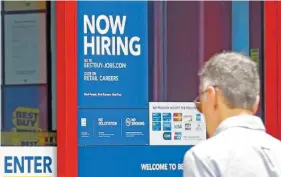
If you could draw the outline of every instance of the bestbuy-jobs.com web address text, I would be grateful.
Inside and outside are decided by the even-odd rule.
[[[183,170],[183,164],[181,163],[175,164],[177,163],[147,163],[145,164],[141,164],[141,170],[146,171],[170,171],[170,170],[174,171],[179,170]]]

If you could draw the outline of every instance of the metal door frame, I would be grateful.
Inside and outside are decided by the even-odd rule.
[[[78,130],[77,117],[77,1],[56,1],[56,27],[57,33],[56,38],[57,46],[56,44],[57,58],[57,80],[57,136],[57,177],[78,177],[78,143],[77,134]]]
[[[278,101],[281,100],[280,95],[278,93],[279,82],[278,81],[278,77],[281,73],[278,73],[280,62],[277,61],[280,60],[280,56],[278,56],[278,49],[277,38],[281,31],[278,32],[277,20],[277,13],[278,1],[266,1],[264,7],[264,13],[265,17],[264,30],[265,37],[264,50],[265,54],[264,63],[264,76],[265,84],[264,88],[265,102],[265,121],[267,132],[276,137],[278,137]]]

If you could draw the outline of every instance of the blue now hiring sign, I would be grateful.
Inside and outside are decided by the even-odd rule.
[[[148,33],[147,29],[148,23],[147,21],[148,17],[147,2],[126,2],[78,1],[78,108],[148,108]]]

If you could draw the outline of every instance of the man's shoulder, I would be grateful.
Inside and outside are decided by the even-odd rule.
[[[233,132],[225,131],[211,138],[201,142],[187,151],[184,157],[185,160],[191,159],[191,158],[199,160],[203,159],[206,163],[210,162],[215,163],[223,163],[228,160],[233,158],[234,156],[238,158],[238,156],[242,158],[246,156],[250,153],[255,153],[257,148],[261,147],[265,147],[272,150],[272,152],[277,153],[281,147],[281,142],[275,138],[265,133],[261,134],[261,136],[251,136],[250,135],[251,139],[240,137],[243,135],[238,135],[233,138]]]
[[[187,176],[192,176],[191,174],[198,174],[193,176],[197,176],[198,176],[199,173],[201,176],[208,174],[208,176],[218,176],[216,175],[218,172],[216,167],[217,162],[219,162],[218,158],[219,156],[219,151],[220,147],[218,148],[217,149],[215,145],[217,140],[212,138],[201,142],[186,152],[184,158],[184,174],[188,174]]]
[[[265,137],[262,139],[263,143],[263,147],[270,149],[276,150],[277,149],[281,149],[281,141],[278,139],[268,134],[265,134]]]

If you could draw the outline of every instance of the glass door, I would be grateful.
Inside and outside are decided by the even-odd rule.
[[[263,73],[264,68],[263,43],[263,2],[232,2],[228,1],[220,2],[173,2],[154,2],[154,47],[155,51],[153,56],[149,60],[154,64],[152,69],[151,76],[154,80],[151,88],[152,96],[151,100],[156,101],[178,102],[187,101],[191,101],[197,96],[198,86],[198,79],[197,75],[201,67],[206,60],[216,53],[223,51],[233,51],[242,52],[250,56],[253,60],[259,64],[262,81],[262,101],[258,115],[264,118]]]

